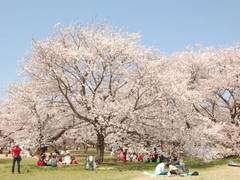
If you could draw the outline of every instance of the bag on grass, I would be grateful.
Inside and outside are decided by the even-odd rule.
[[[199,172],[195,171],[190,175],[193,176],[198,176],[199,174]]]

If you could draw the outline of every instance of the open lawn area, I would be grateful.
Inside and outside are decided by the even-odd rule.
[[[209,163],[203,163],[198,161],[194,161],[186,160],[186,164],[190,167],[190,171],[198,171],[201,175],[197,177],[149,177],[143,174],[144,171],[153,172],[156,164],[148,163],[125,163],[119,162],[115,160],[109,156],[106,156],[106,159],[103,165],[99,166],[96,171],[88,171],[84,169],[84,155],[82,154],[76,157],[80,163],[79,165],[72,167],[46,168],[39,168],[35,167],[36,159],[24,159],[22,162],[22,174],[11,174],[10,170],[11,166],[11,159],[4,159],[0,160],[0,180],[16,180],[14,179],[23,180],[87,180],[148,180],[163,179],[167,180],[169,179],[176,180],[180,179],[193,180],[240,180],[240,168],[236,167],[231,167],[227,166],[228,160],[222,160],[216,161]],[[234,161],[239,162],[239,159]]]

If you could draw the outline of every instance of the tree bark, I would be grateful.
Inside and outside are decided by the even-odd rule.
[[[97,143],[96,147],[97,153],[97,161],[99,164],[103,163],[104,157],[105,142],[103,141],[105,141],[104,136],[103,134],[99,134],[98,132],[97,137]]]

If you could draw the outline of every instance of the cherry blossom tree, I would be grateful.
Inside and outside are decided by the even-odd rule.
[[[195,156],[202,154],[199,150],[202,150],[210,160],[217,152],[216,147],[220,149],[225,149],[225,152],[221,151],[221,154],[227,153],[226,149],[233,149],[232,156],[237,150],[237,136],[234,132],[238,131],[239,115],[239,110],[238,106],[239,98],[239,49],[238,45],[233,47],[215,49],[217,48],[206,48],[194,49],[172,55],[167,60],[164,70],[159,71],[159,78],[161,78],[164,83],[169,95],[176,103],[175,107],[178,107],[175,114],[178,115],[173,118],[176,124],[185,125],[186,130],[183,134],[179,133],[182,138],[184,146]],[[196,152],[192,153],[195,148]],[[163,69],[160,65],[159,68]]]
[[[44,40],[34,40],[32,52],[25,59],[23,66],[23,71],[25,78],[23,82],[10,87],[9,94],[9,99],[1,103],[0,116],[4,124],[13,123],[13,128],[5,129],[0,127],[2,137],[24,137],[29,136],[37,145],[62,142],[67,139],[73,139],[76,144],[95,144],[99,163],[103,162],[105,145],[115,146],[121,144],[130,145],[135,148],[145,148],[149,146],[158,146],[163,143],[176,146],[187,154],[204,159],[210,159],[220,154],[224,156],[240,154],[239,139],[240,101],[239,75],[240,69],[240,49],[238,45],[227,48],[203,48],[191,49],[171,55],[165,56],[154,50],[141,45],[139,35],[135,33],[128,33],[105,24],[90,24],[86,26],[76,25],[65,27],[59,25],[53,35]]]
[[[31,140],[27,143],[26,141],[23,144],[27,145],[34,149],[41,153],[42,147],[48,145],[52,145],[54,141],[57,141],[63,134],[74,126],[74,119],[72,114],[67,112],[64,107],[58,106],[57,108],[51,101],[52,97],[47,94],[46,91],[42,93],[35,87],[41,84],[27,83],[19,83],[21,84],[12,85],[9,89],[9,97],[8,101],[12,103],[7,107],[11,108],[11,116],[9,116],[10,121],[15,121],[23,124],[22,130],[27,132],[21,132],[23,140]],[[41,87],[45,87],[43,83]]]
[[[95,133],[97,140],[96,144],[99,164],[103,161],[105,140],[110,134],[119,132],[134,133],[135,125],[142,122],[145,117],[138,117],[160,101],[159,90],[159,80],[154,77],[153,71],[150,70],[151,66],[151,62],[159,58],[159,54],[152,50],[145,47],[138,43],[139,35],[134,33],[130,34],[113,28],[104,24],[91,24],[87,26],[74,25],[67,27],[62,27],[58,28],[53,36],[43,41],[35,41],[33,44],[33,52],[25,61],[24,69],[31,81],[37,84],[45,83],[49,90],[46,90],[42,87],[36,87],[37,91],[47,91],[54,96],[52,103],[64,105],[68,112],[70,109],[81,126],[91,126]]]

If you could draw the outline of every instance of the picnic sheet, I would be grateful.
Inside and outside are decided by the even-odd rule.
[[[228,166],[239,167],[240,167],[240,164],[233,161],[229,161]]]
[[[152,177],[170,177],[167,175],[157,175],[153,172],[148,172],[144,171],[144,173],[143,171],[144,175]],[[183,174],[178,175],[180,176],[184,176],[182,177],[188,176],[192,176],[192,173],[185,173]]]
[[[239,167],[240,167],[240,164],[228,164],[228,166]]]

